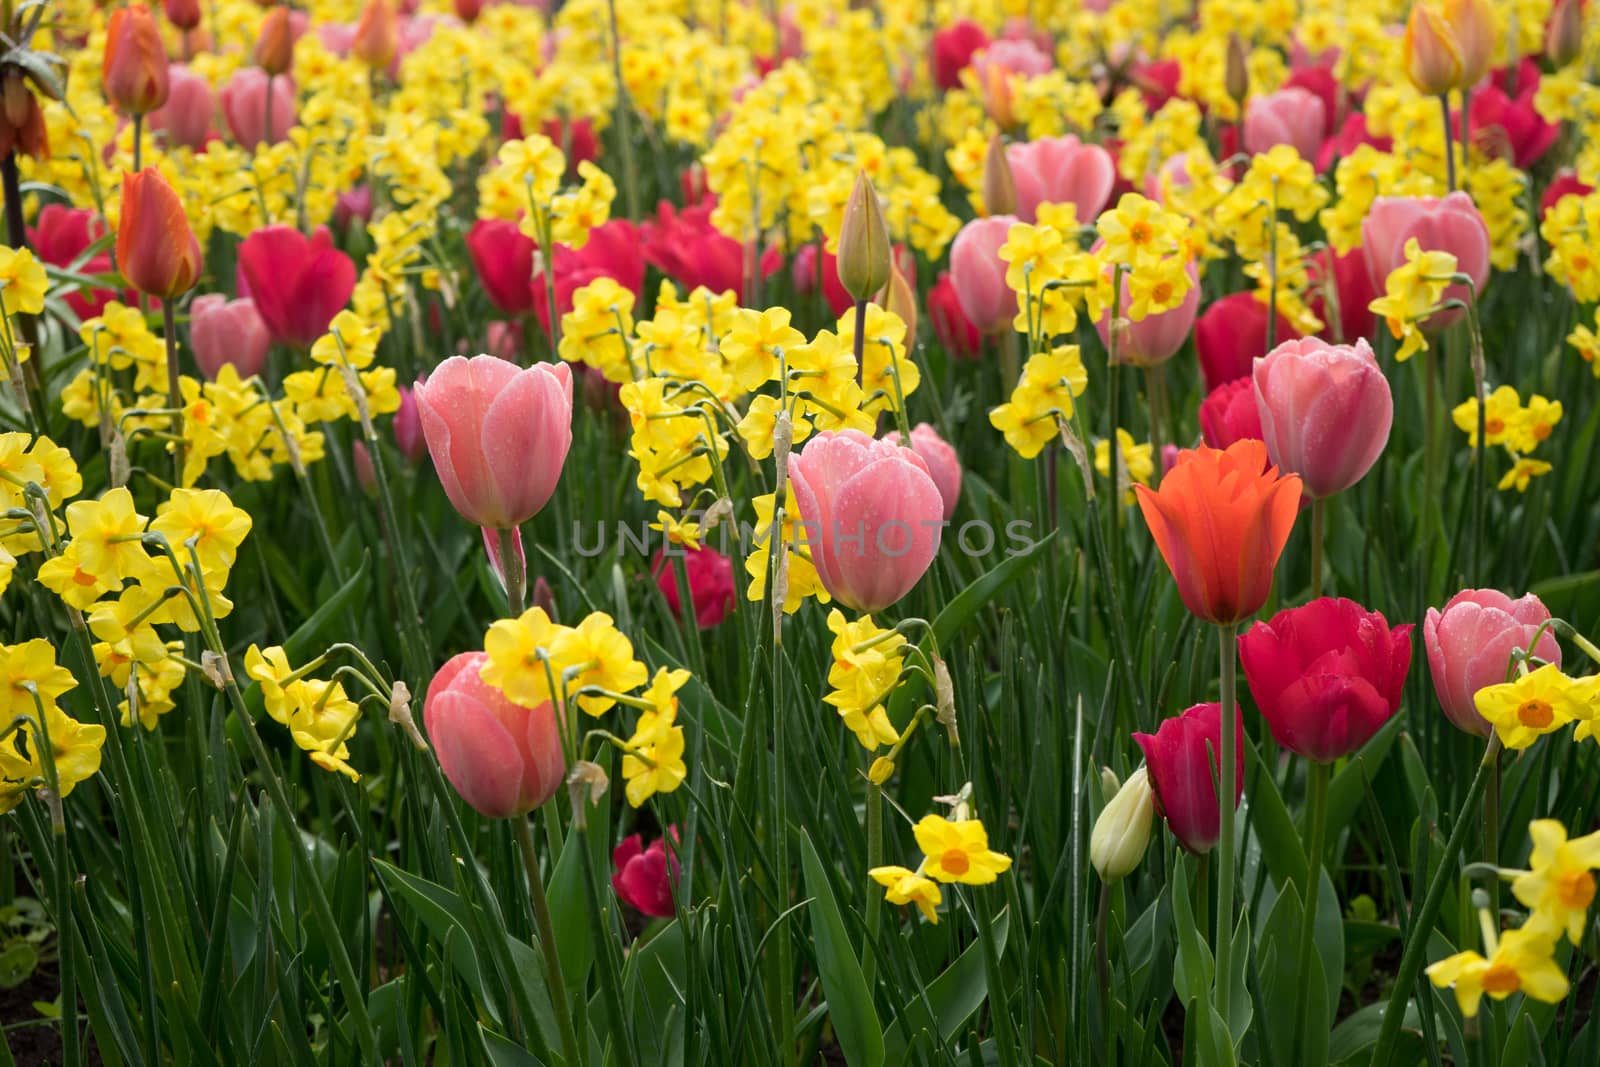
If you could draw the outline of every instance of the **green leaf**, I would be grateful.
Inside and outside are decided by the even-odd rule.
[[[1406,716],[1394,715],[1358,752],[1360,759],[1350,758],[1333,777],[1329,787],[1326,829],[1326,836],[1329,841],[1336,841],[1363,802],[1365,791],[1362,763],[1366,765],[1366,775],[1375,777],[1395,740],[1401,731]]]
[[[500,1020],[500,1008],[488,994],[481,968],[465,923],[460,918],[466,906],[458,895],[442,886],[400,869],[382,860],[373,858],[371,863],[394,896],[408,904],[435,939],[445,946],[447,962],[466,983],[493,1019]]]
[[[326,598],[313,614],[282,644],[292,663],[297,663],[314,650],[320,649],[328,643],[325,639],[326,632],[336,619],[343,614],[362,592],[371,564],[371,553],[363,553],[360,564],[350,578],[330,596]]]
[[[1230,983],[1230,1013],[1232,1017],[1226,1020],[1234,1046],[1240,1046],[1253,1018],[1253,1004],[1246,987],[1246,975],[1251,947],[1251,941],[1248,908],[1241,913],[1233,935],[1230,966],[1233,974],[1222,978]]]
[[[1173,922],[1178,938],[1178,953],[1173,980],[1174,990],[1184,1003],[1201,1002],[1209,1003],[1212,993],[1214,966],[1212,953],[1200,928],[1193,915],[1188,886],[1190,864],[1185,863],[1174,868],[1172,880]]]
[[[1261,857],[1276,884],[1294,883],[1303,885],[1306,860],[1303,846],[1268,764],[1264,763],[1257,745],[1246,736],[1245,743],[1249,752],[1249,764],[1251,777],[1249,798],[1251,825],[1260,844]]]
[[[1525,1014],[1514,1020],[1500,1059],[1501,1064],[1527,1065],[1527,1067],[1543,1067],[1545,1060],[1538,1030],[1532,1018]]]
[[[488,1061],[496,1067],[545,1067],[542,1061],[521,1046],[504,1036],[489,1030],[479,1024],[478,1029]]]
[[[809,908],[818,973],[827,1002],[828,1013],[847,1063],[852,1067],[880,1067],[885,1061],[884,1036],[859,961],[849,941],[844,923],[826,873],[808,833],[803,828],[799,831],[802,865],[808,894],[812,899]]]
[[[1387,1006],[1384,1000],[1361,1008],[1339,1023],[1330,1034],[1327,1050],[1327,1060],[1331,1063],[1342,1063],[1355,1060],[1375,1044],[1381,1030],[1384,1012]],[[1402,1025],[1402,1039],[1412,1038],[1419,1025],[1416,1005],[1408,1000]],[[1423,1054],[1419,1043],[1413,1056],[1403,1052],[1396,1058],[1396,1062],[1413,1063]]]
[[[1208,998],[1192,998],[1187,1001],[1184,1034],[1184,1064],[1196,1064],[1200,1067],[1232,1067],[1236,1062],[1234,1047],[1227,1027]]]
[[[987,998],[987,983],[980,943],[973,943],[941,974],[926,986],[927,1001],[940,1034],[946,1042],[951,1041]],[[896,1064],[904,1062],[910,1050],[906,1016],[898,1017],[885,1036],[886,1062]],[[1003,955],[1009,928],[1009,912],[1003,911],[994,919],[991,927],[997,955]],[[913,997],[913,1006],[921,1008],[921,997]]]

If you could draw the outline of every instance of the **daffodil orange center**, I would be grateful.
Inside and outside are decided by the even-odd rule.
[[[1128,231],[1130,242],[1136,245],[1142,245],[1147,243],[1151,240],[1153,233],[1151,226],[1144,222],[1135,222],[1130,226]]]
[[[1497,434],[1502,432],[1505,428],[1505,424],[1503,419],[1496,417],[1488,417],[1485,422],[1485,431],[1489,434]]]
[[[1524,726],[1534,729],[1542,729],[1547,727],[1553,722],[1553,710],[1547,702],[1536,699],[1529,699],[1518,706],[1517,715],[1519,722]]]
[[[1520,978],[1515,969],[1505,963],[1494,963],[1483,975],[1482,984],[1484,991],[1491,993],[1514,993],[1520,988]]]
[[[964,875],[968,870],[970,865],[967,853],[959,848],[951,848],[944,851],[940,858],[940,866],[949,873],[956,876]]]
[[[1587,910],[1596,895],[1596,881],[1592,873],[1586,870],[1578,870],[1565,873],[1556,879],[1556,894],[1563,906],[1575,910]]]

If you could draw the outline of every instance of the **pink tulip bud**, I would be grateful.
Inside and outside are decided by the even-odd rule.
[[[1362,243],[1374,289],[1382,294],[1389,274],[1405,262],[1404,246],[1409,239],[1416,238],[1422,250],[1449,252],[1457,258],[1457,271],[1470,277],[1480,298],[1490,271],[1490,243],[1486,224],[1468,193],[1456,190],[1443,198],[1421,197],[1379,197],[1374,200],[1362,225]],[[1464,316],[1464,308],[1454,308],[1432,314],[1424,324],[1429,333],[1442,330]],[[1466,301],[1470,293],[1465,285],[1456,284],[1446,290],[1443,299]]]
[[[464,652],[446,662],[429,685],[424,704],[424,722],[444,775],[469,806],[488,818],[521,817],[553,796],[563,780],[566,764],[556,715],[550,702],[530,710],[512,703],[501,691],[480,679],[480,670],[487,658],[483,652]]]
[[[1514,600],[1496,589],[1461,590],[1441,609],[1428,608],[1422,628],[1434,685],[1441,708],[1454,725],[1469,733],[1488,738],[1492,728],[1476,711],[1473,697],[1478,690],[1506,681],[1512,650],[1523,649],[1559,667],[1562,653],[1554,635],[1545,630],[1534,645],[1534,636],[1551,616],[1539,598],[1531,593]]]
[[[1006,155],[1015,184],[1018,218],[1029,223],[1035,222],[1037,207],[1042,203],[1075,204],[1078,220],[1083,223],[1093,222],[1108,202],[1116,179],[1115,168],[1110,154],[1098,145],[1082,143],[1076,136],[1046,137],[1030,142],[1006,146]]]
[[[284,74],[271,78],[260,68],[248,67],[236,71],[220,93],[222,111],[230,132],[239,146],[250,150],[262,143],[275,144],[285,139],[289,130],[296,122],[294,89],[292,81]],[[267,129],[267,101],[270,94],[271,100],[271,131]]]
[[[434,464],[450,502],[463,517],[482,527],[515,528],[541,511],[555,490],[571,441],[572,379],[567,364],[540,364],[524,369],[493,356],[453,357],[443,361],[425,381],[419,380],[414,389],[420,420]]]
[[[962,478],[962,467],[955,449],[943,439],[931,425],[921,422],[911,430],[909,447],[923,459],[943,501],[943,517],[947,520],[952,517],[959,503]],[[892,431],[883,437],[888,443],[901,444],[898,431]]]
[[[377,489],[377,478],[371,454],[363,441],[357,440],[352,443],[352,461],[357,480],[363,491],[370,496],[376,495]]]
[[[169,145],[186,147],[197,150],[203,147],[211,133],[214,102],[209,82],[202,76],[181,65],[174,65],[168,71],[169,91],[166,102],[148,116],[149,127],[154,131],[164,131]]]
[[[189,306],[191,342],[196,362],[207,380],[215,380],[223,365],[233,365],[241,378],[248,378],[261,373],[265,366],[271,341],[267,328],[251,299],[241,298],[230,301],[224,295],[212,293],[196,297]]]
[[[938,549],[942,532],[944,502],[924,460],[915,452],[853,430],[817,433],[790,460],[793,495],[803,522],[802,535],[825,588],[838,601],[859,612],[873,613],[899,601],[928,569]]]
[[[1006,243],[1010,227],[1018,221],[1014,216],[1000,215],[969,221],[956,236],[950,251],[950,272],[961,307],[967,319],[985,334],[997,332],[1009,326],[1017,312],[1017,299],[1005,282],[1006,264],[998,256],[999,249]]]
[[[401,385],[397,390],[400,395],[400,406],[394,415],[393,430],[396,447],[413,464],[418,462],[426,452],[427,447],[421,425],[418,405],[414,390]]]
[[[1284,342],[1254,365],[1253,376],[1256,402],[1270,461],[1285,472],[1300,474],[1305,493],[1314,499],[1324,498],[1356,484],[1369,470],[1387,443],[1393,420],[1391,388],[1365,339],[1352,345],[1331,345],[1315,337]]]
[[[1244,148],[1252,154],[1264,153],[1280,144],[1289,144],[1305,160],[1313,163],[1317,161],[1326,128],[1326,110],[1323,100],[1314,93],[1304,88],[1290,87],[1251,100],[1247,106],[1244,125]]]

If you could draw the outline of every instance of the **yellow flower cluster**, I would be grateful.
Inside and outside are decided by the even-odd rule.
[[[830,690],[823,700],[838,712],[845,725],[868,752],[874,752],[882,745],[892,745],[900,738],[883,705],[899,683],[904,662],[905,638],[899,631],[876,626],[869,615],[850,622],[835,608],[828,615],[828,627],[834,637],[828,681]]]
[[[1404,246],[1406,262],[1393,270],[1385,280],[1385,294],[1369,303],[1370,310],[1383,318],[1394,337],[1402,342],[1395,359],[1402,363],[1418,352],[1429,350],[1423,323],[1441,308],[1445,292],[1456,276],[1457,259],[1448,252],[1422,250],[1416,238],[1410,238]]]
[[[1497,488],[1504,490],[1515,488],[1520,492],[1526,491],[1531,479],[1550,472],[1551,463],[1528,456],[1551,434],[1563,415],[1563,403],[1534,394],[1524,407],[1516,388],[1502,384],[1486,396],[1483,413],[1484,443],[1488,446],[1503,446],[1514,463],[1500,481]],[[1476,447],[1478,440],[1478,400],[1470,398],[1453,409],[1452,417],[1457,427],[1467,434],[1469,446]]]
[[[1474,693],[1474,704],[1479,714],[1492,725],[1504,746],[1514,750],[1526,748],[1540,737],[1556,732],[1575,722],[1574,741],[1600,736],[1596,729],[1596,717],[1600,715],[1600,675],[1576,679],[1567,676],[1553,663],[1520,674],[1512,681],[1484,688]]]
[[[1540,234],[1550,250],[1545,262],[1545,270],[1559,283],[1567,286],[1579,302],[1588,304],[1600,302],[1600,259],[1595,251],[1600,247],[1600,192],[1584,196],[1570,194],[1561,198],[1545,216],[1540,228]]]
[[[245,665],[247,675],[259,683],[267,713],[288,729],[295,744],[310,754],[309,758],[322,769],[343,774],[353,781],[359,780],[359,773],[347,762],[350,754],[347,743],[354,735],[360,716],[360,704],[349,696],[342,682],[308,677],[327,657],[322,657],[299,669],[292,667],[284,650],[279,645],[261,649],[253,643],[246,652]]]
[[[1074,411],[1074,399],[1086,391],[1088,379],[1078,346],[1066,344],[1032,356],[1027,362],[1008,402],[992,410],[988,418],[992,426],[1003,433],[1008,444],[1024,458],[1033,459],[1062,432]]]
[[[1012,858],[989,849],[988,834],[981,821],[970,818],[948,819],[930,813],[913,826],[914,838],[924,857],[915,870],[897,866],[882,866],[871,869],[868,875],[887,889],[886,898],[890,904],[915,904],[927,921],[937,923],[942,894],[938,884],[960,883],[971,885],[989,885],[1012,866]]]
[[[61,798],[99,771],[105,727],[82,723],[68,716],[58,705],[59,698],[78,684],[69,670],[57,664],[54,645],[43,639],[32,639],[13,645],[0,645],[0,722],[7,724],[0,731],[0,815],[17,807],[29,790],[48,786]]]
[[[483,173],[478,180],[478,216],[519,220],[519,229],[545,250],[557,243],[580,249],[587,243],[590,230],[607,222],[616,189],[608,174],[590,162],[580,163],[576,171],[582,182],[574,187],[563,187],[568,161],[560,149],[544,134],[533,134],[519,141],[509,141],[500,146],[494,166]]]

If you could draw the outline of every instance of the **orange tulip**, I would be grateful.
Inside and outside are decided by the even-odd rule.
[[[103,88],[109,101],[122,113],[141,115],[160,108],[166,101],[168,94],[168,60],[158,28],[147,7],[141,4],[132,4],[114,11],[108,25],[102,63]]]
[[[1260,440],[1244,439],[1221,451],[1204,446],[1180,452],[1175,467],[1162,478],[1159,490],[1135,486],[1141,511],[1190,611],[1205,621],[1226,625],[1246,619],[1260,609],[1270,591],[1274,569],[1297,516],[1302,487],[1299,476],[1280,476],[1276,468],[1269,468],[1266,447]]]
[[[350,53],[374,69],[386,69],[393,59],[399,47],[399,28],[394,9],[384,0],[368,0],[357,20]]]
[[[1463,74],[1461,46],[1451,27],[1437,10],[1424,0],[1418,0],[1412,7],[1402,42],[1402,54],[1407,75],[1418,92],[1433,96],[1440,95],[1461,86]]]
[[[203,269],[203,256],[178,196],[155,168],[147,168],[136,173],[124,173],[122,201],[116,243],[117,264],[125,278],[137,291],[169,301],[193,288]]]
[[[295,40],[288,7],[281,5],[272,8],[262,20],[254,52],[255,61],[270,77],[287,73],[292,66]]]

